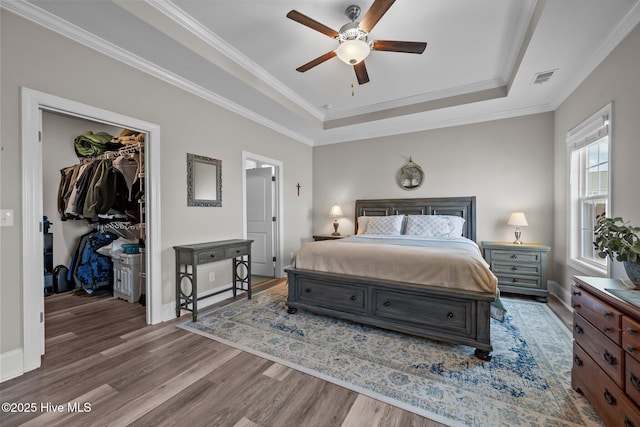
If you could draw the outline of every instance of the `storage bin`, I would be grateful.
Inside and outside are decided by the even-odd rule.
[[[122,245],[124,252],[124,253],[129,254],[136,254],[140,253],[140,249],[138,244],[126,244]]]

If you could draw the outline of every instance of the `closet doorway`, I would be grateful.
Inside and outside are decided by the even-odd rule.
[[[244,238],[254,240],[252,247],[252,274],[257,276],[283,278],[282,261],[283,257],[282,248],[282,214],[283,210],[281,197],[282,191],[282,162],[259,155],[243,151],[242,155],[243,179],[242,183],[243,199],[243,232]]]
[[[43,251],[43,163],[42,132],[43,112],[49,112],[115,127],[135,130],[147,134],[144,144],[145,198],[146,250],[145,270],[146,274],[146,323],[151,324],[162,322],[161,301],[160,182],[159,168],[160,164],[160,129],[157,125],[119,114],[26,88],[21,89],[21,99],[22,185],[24,189],[22,199],[22,223],[23,249],[22,253],[23,307],[23,373],[38,368],[45,350],[44,341],[44,296],[43,287],[44,277],[42,268],[33,268],[34,260],[41,260]]]

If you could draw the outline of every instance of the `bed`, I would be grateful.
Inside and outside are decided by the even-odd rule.
[[[295,314],[299,309],[436,340],[475,347],[474,355],[483,360],[491,360],[490,318],[492,304],[498,297],[497,280],[484,261],[476,244],[476,197],[451,197],[446,198],[392,199],[357,200],[355,207],[356,227],[353,238],[305,243],[297,255],[295,268],[285,269],[288,276],[288,290],[287,305],[289,313]],[[424,224],[436,231],[442,224],[442,218],[448,219],[449,229],[453,226],[462,237],[452,237],[428,239],[437,241],[435,249],[430,242],[424,243],[410,235],[424,231]],[[463,263],[456,267],[444,263]],[[373,232],[362,233],[364,227]],[[393,227],[391,232],[383,227]]]

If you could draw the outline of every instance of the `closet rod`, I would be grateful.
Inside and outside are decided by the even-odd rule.
[[[124,155],[133,153],[140,152],[143,147],[144,143],[137,143],[119,149],[114,151],[107,151],[99,155],[87,157],[83,157],[80,159],[82,163],[88,163],[92,161],[97,160],[109,159]]]

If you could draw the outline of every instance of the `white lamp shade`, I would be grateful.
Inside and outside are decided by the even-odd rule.
[[[336,51],[337,57],[344,62],[351,65],[355,65],[363,60],[369,55],[370,51],[369,45],[365,41],[354,39],[356,40],[348,40],[340,44]]]
[[[508,225],[521,226],[528,226],[528,224],[525,216],[523,212],[515,212],[510,215],[510,217],[508,221]]]
[[[330,216],[332,218],[341,218],[343,215],[343,213],[340,206],[336,204],[337,205],[333,205],[331,209]]]

